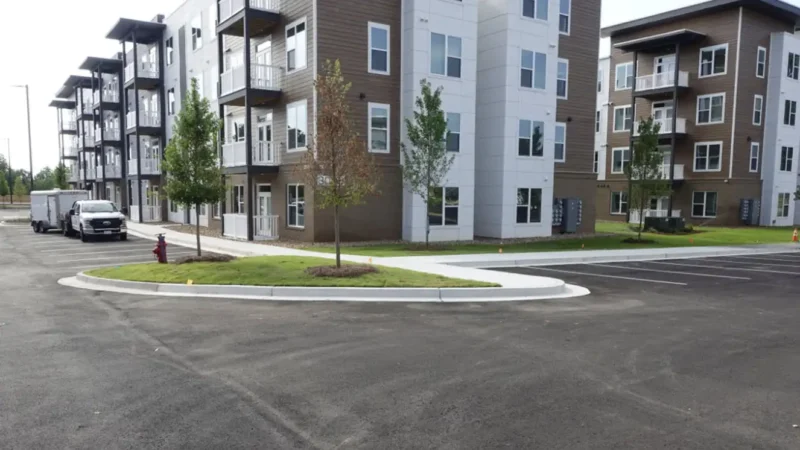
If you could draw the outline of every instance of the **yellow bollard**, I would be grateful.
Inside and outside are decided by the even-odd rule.
[[[502,254],[503,253],[503,249],[501,248],[499,248],[499,253]]]
[[[373,261],[371,256],[368,260],[368,262],[370,265],[374,262]]]
[[[187,279],[187,285],[191,286],[192,284],[193,286],[193,280],[189,279],[188,281]]]

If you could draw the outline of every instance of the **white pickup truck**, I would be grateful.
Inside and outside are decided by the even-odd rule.
[[[64,235],[69,236],[77,234],[83,242],[88,242],[92,237],[109,236],[118,236],[120,240],[127,240],[127,230],[125,212],[124,207],[121,212],[113,202],[105,200],[81,200],[75,202],[65,218]]]

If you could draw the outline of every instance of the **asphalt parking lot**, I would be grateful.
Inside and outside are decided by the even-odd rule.
[[[689,449],[800,449],[800,376],[800,267],[796,254],[621,264],[508,269],[559,277],[592,288],[590,296],[560,300],[487,304],[462,304],[273,302],[127,295],[74,289],[58,285],[58,279],[97,264],[148,261],[152,241],[85,243],[55,235],[35,235],[28,227],[0,227],[0,442],[0,449],[264,448],[269,449],[546,449],[550,450]]]

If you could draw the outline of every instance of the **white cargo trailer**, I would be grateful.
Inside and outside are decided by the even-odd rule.
[[[51,229],[61,229],[64,223],[65,217],[73,204],[77,201],[90,199],[91,195],[90,191],[76,190],[64,190],[57,189],[46,191],[34,191],[30,193],[31,209],[31,225],[35,233],[46,232]]]

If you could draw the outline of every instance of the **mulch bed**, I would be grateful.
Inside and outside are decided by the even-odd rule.
[[[236,259],[235,257],[229,255],[217,254],[206,254],[208,255],[196,256],[197,255],[186,256],[179,258],[175,261],[175,264],[185,264],[203,262],[216,262],[214,263],[228,262],[232,261]]]
[[[650,240],[646,239],[639,240],[635,238],[627,238],[622,241],[623,243],[630,244],[654,244],[655,242],[654,240]]]
[[[307,274],[317,277],[355,278],[370,273],[377,273],[378,269],[374,266],[370,265],[343,265],[342,267],[338,268],[334,266],[324,266],[310,267],[305,270]]]

